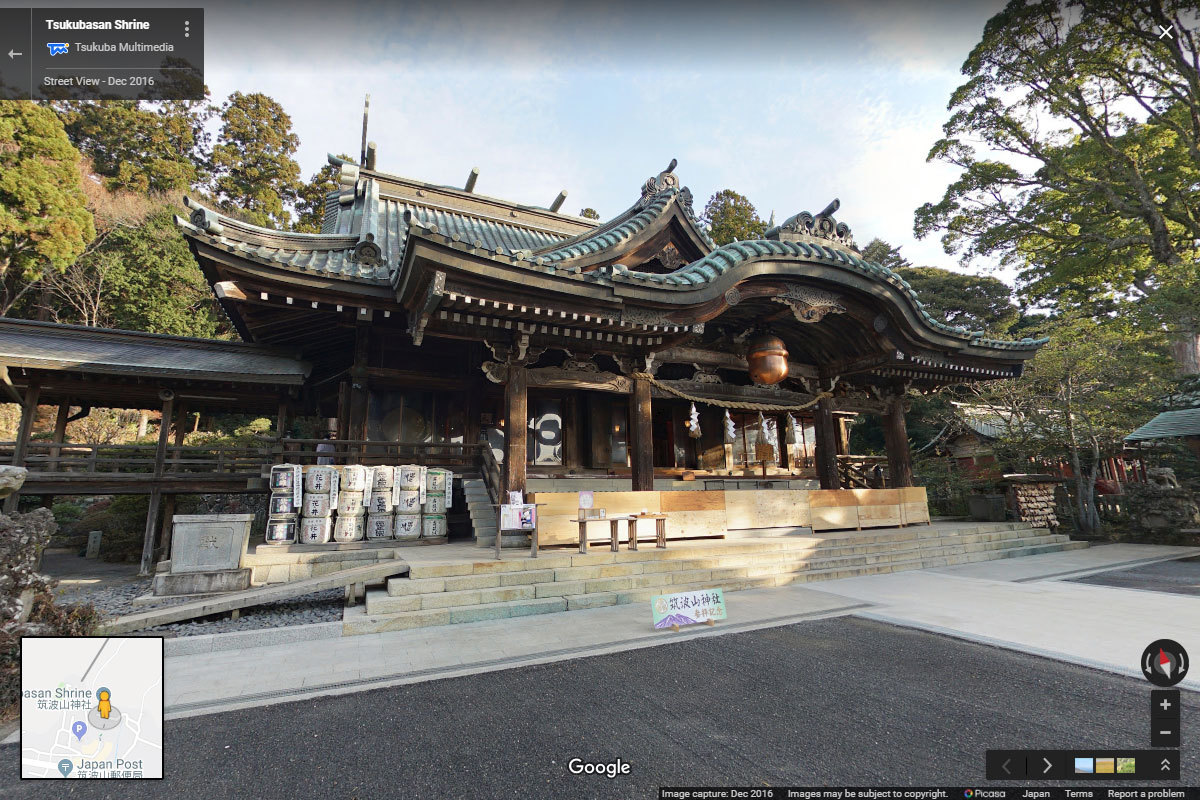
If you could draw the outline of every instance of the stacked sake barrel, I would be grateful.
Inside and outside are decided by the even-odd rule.
[[[404,465],[395,468],[395,512],[394,537],[398,540],[414,540],[422,537],[422,507],[421,500],[424,471],[418,465]]]
[[[360,465],[324,466],[276,465],[271,472],[270,514],[265,541],[271,544],[321,544],[394,539],[401,541],[445,537],[447,532],[446,513],[453,476],[448,470],[430,469],[414,465],[365,467]]]
[[[425,500],[423,508],[422,538],[437,538],[446,537],[448,528],[446,516],[449,496],[452,489],[452,473],[444,469],[430,468],[425,471]]]
[[[296,542],[298,532],[299,498],[300,494],[298,484],[302,479],[299,465],[284,465],[272,466],[270,477],[271,492],[268,502],[268,519],[266,528],[265,541],[269,544],[292,544]]]

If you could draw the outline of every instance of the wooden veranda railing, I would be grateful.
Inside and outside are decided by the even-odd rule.
[[[42,476],[69,474],[73,476],[102,475],[154,474],[157,445],[149,444],[85,444],[33,441],[28,443],[25,464],[31,475]],[[241,447],[167,446],[163,472],[174,474],[235,474],[258,475],[271,458],[270,446]],[[11,463],[15,446],[14,442],[0,442],[0,463]]]
[[[886,456],[842,455],[837,455],[839,482],[842,488],[888,488],[888,465]]]
[[[480,470],[482,479],[492,503],[499,503],[502,496],[503,469],[499,464],[489,444],[481,442],[480,459]]]
[[[293,439],[285,437],[272,449],[273,455],[272,463],[293,463],[308,465],[320,463],[378,465],[415,464],[459,469],[478,468],[481,450],[486,448],[480,444],[409,442],[386,442],[362,440]]]

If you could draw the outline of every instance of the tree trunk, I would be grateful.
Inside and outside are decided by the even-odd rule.
[[[1176,365],[1177,375],[1181,377],[1200,373],[1200,334],[1194,333],[1182,333],[1171,344],[1172,357]]]

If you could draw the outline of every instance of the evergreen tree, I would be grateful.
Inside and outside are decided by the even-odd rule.
[[[286,228],[292,217],[287,209],[297,203],[300,187],[300,167],[293,157],[300,141],[292,131],[290,118],[276,101],[261,93],[245,94],[235,91],[222,107],[220,113],[222,124],[211,158],[214,194],[222,208],[241,211],[244,216],[256,224]]]
[[[79,152],[71,143],[60,121],[51,109],[26,101],[2,101],[0,105],[0,315],[7,315],[15,303],[48,271],[63,271],[76,259],[95,235],[92,215],[88,210],[81,182]]]
[[[868,261],[878,263],[889,269],[895,270],[913,266],[911,262],[900,254],[900,247],[893,247],[887,242],[877,237],[869,242],[861,251],[862,258]]]
[[[726,188],[710,197],[701,218],[709,227],[709,234],[716,244],[721,245],[737,240],[759,239],[765,231],[766,225],[759,217],[755,208],[746,197]]]
[[[327,163],[310,178],[308,182],[301,186],[298,193],[299,199],[296,205],[298,218],[293,230],[301,232],[316,233],[320,231],[325,212],[327,195],[341,187],[338,181],[340,166]],[[339,158],[351,160],[349,156],[342,154]]]

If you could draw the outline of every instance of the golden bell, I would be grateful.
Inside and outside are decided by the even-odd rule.
[[[749,375],[753,383],[764,385],[778,384],[788,376],[788,352],[782,340],[774,335],[764,334],[753,339],[748,345],[747,360],[749,368]]]

